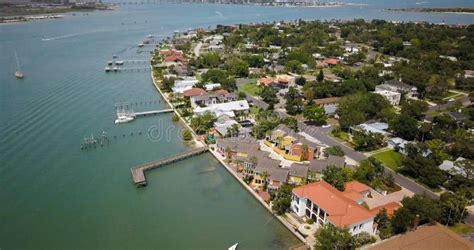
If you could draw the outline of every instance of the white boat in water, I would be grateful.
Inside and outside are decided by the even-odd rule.
[[[24,77],[24,76],[20,69],[20,65],[16,50],[15,51],[15,56],[17,65],[17,69],[15,73],[15,77],[18,79],[23,79]]]
[[[235,244],[228,248],[228,250],[236,250],[238,245],[238,243],[235,243]]]
[[[126,123],[130,122],[134,120],[134,117],[122,115],[119,115],[115,121],[115,124]]]

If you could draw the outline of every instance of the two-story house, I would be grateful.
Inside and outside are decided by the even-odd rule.
[[[373,236],[376,232],[378,227],[374,223],[375,214],[359,204],[363,198],[370,192],[370,188],[363,184],[358,182],[352,182],[347,184],[344,193],[338,190],[323,180],[317,182],[298,187],[292,190],[292,197],[291,208],[294,213],[303,218],[311,219],[316,223],[320,225],[331,224],[340,228],[348,228],[352,235],[356,235],[362,232],[366,232]]]

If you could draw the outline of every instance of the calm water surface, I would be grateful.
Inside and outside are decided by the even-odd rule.
[[[135,46],[150,33],[162,38],[171,35],[174,30],[211,26],[221,23],[245,23],[299,18],[308,19],[321,19],[384,18],[392,20],[405,20],[458,23],[474,23],[471,15],[388,13],[382,11],[383,7],[412,6],[411,0],[391,2],[360,1],[369,6],[322,9],[270,8],[249,6],[197,5],[150,5],[128,6],[109,12],[95,12],[88,15],[68,16],[64,19],[21,24],[0,25],[0,249],[107,249],[180,248],[225,249],[237,241],[240,249],[286,249],[300,242],[278,223],[209,155],[203,155],[147,173],[148,185],[145,189],[135,189],[131,182],[129,167],[181,152],[187,149],[168,115],[138,119],[130,124],[114,125],[114,105],[118,102],[136,103],[132,109],[139,111],[163,108],[162,100],[152,85],[149,73],[130,73],[108,74],[102,72],[106,62],[115,53],[121,58],[148,59],[147,52],[140,52]],[[92,150],[80,151],[80,140],[92,133],[97,136],[106,131],[112,143]],[[19,81],[14,78],[15,67],[14,50],[18,53],[25,79]],[[457,1],[458,6],[473,6],[469,1]],[[432,6],[445,4],[449,1],[437,1]],[[126,65],[137,68],[144,65]]]

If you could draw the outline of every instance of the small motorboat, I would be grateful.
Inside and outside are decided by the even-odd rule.
[[[145,46],[143,45],[145,44],[141,43],[137,45],[139,46],[137,47],[141,47],[140,48]]]
[[[134,120],[134,117],[122,115],[119,115],[115,121],[115,124],[118,124],[130,122]]]
[[[238,245],[238,243],[235,243],[235,244],[228,248],[228,250],[236,250]]]
[[[23,79],[24,77],[23,73],[19,71],[16,71],[15,73],[15,77],[18,79]]]

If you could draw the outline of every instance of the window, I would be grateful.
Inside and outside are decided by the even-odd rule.
[[[354,232],[357,228],[357,226],[354,226],[353,229]]]
[[[360,224],[359,227],[359,229],[361,229],[363,225],[364,224]]]

